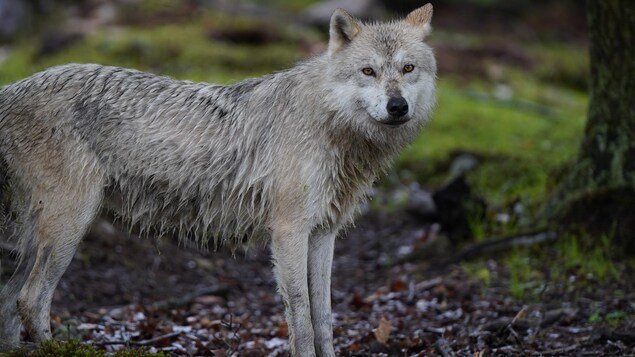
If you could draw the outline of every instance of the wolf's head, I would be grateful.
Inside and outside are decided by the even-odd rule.
[[[335,105],[338,111],[348,117],[360,121],[353,124],[370,132],[397,130],[412,130],[421,125],[429,116],[435,102],[435,94],[436,63],[432,50],[423,40],[431,31],[432,5],[428,4],[413,11],[404,20],[375,24],[365,24],[355,19],[344,10],[338,9],[332,15],[330,25],[330,37],[327,56],[329,61],[327,78],[331,91],[329,101]]]

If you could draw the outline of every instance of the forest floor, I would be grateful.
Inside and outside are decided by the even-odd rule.
[[[440,270],[435,269],[435,259],[403,259],[424,246],[446,256],[451,254],[442,234],[438,234],[434,225],[425,224],[404,212],[397,214],[368,213],[337,243],[333,273],[333,300],[335,349],[338,356],[426,356],[543,355],[614,356],[635,355],[634,313],[635,309],[635,291],[632,277],[623,276],[608,282],[600,282],[589,276],[569,275],[566,280],[550,279],[548,275],[533,277],[526,297],[514,298],[508,270],[503,259],[489,258],[476,263],[480,268],[467,264],[452,264]],[[52,318],[56,339],[73,338],[109,351],[143,347],[149,352],[163,351],[172,355],[251,356],[284,356],[287,350],[287,331],[281,299],[276,291],[267,250],[259,247],[235,256],[225,251],[205,252],[180,246],[166,239],[159,241],[114,234],[107,239],[90,236],[83,242],[54,296]],[[11,266],[12,258],[6,254],[1,258],[5,267]]]

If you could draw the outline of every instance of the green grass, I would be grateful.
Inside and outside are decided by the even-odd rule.
[[[510,286],[510,291],[512,296],[517,299],[521,299],[526,295],[526,291],[531,287],[526,284],[533,280],[532,276],[534,272],[530,263],[530,256],[523,254],[510,254],[507,258],[507,265],[510,271],[510,276],[509,280]]]
[[[548,83],[557,83],[573,89],[586,90],[589,83],[589,57],[585,55],[580,55],[581,50],[579,47],[560,43],[542,43],[527,46],[528,53],[538,60],[534,72],[537,78]]]
[[[492,274],[488,268],[482,264],[478,262],[462,262],[461,265],[462,270],[472,279],[479,281],[483,286],[488,287],[490,286],[492,278]]]
[[[610,239],[605,236],[601,237],[579,237],[575,238],[569,237],[561,241],[559,245],[560,256],[559,260],[565,262],[564,269],[575,272],[576,274],[581,275],[601,281],[609,279],[618,279],[620,274],[612,259],[612,249]]]
[[[599,283],[619,281],[627,276],[631,276],[635,262],[634,258],[619,261],[615,260],[613,248],[608,237],[577,236],[567,235],[559,238],[552,246],[541,248],[521,248],[507,254],[503,260],[509,271],[509,289],[512,296],[517,299],[527,300],[538,299],[542,286],[535,283],[547,281],[551,284],[563,284],[565,293],[573,293],[577,291],[594,291]],[[618,296],[623,293],[619,291],[613,291],[611,296]],[[548,270],[549,278],[544,277],[547,268]],[[615,320],[619,320],[620,316],[611,316]],[[471,271],[477,270],[473,266],[469,266]]]
[[[581,138],[586,110],[586,97],[578,93],[558,91],[560,98],[553,99],[544,106],[554,113],[546,115],[531,109],[516,106],[512,103],[497,100],[493,98],[477,98],[471,91],[458,88],[449,81],[439,80],[438,105],[432,120],[416,141],[401,157],[400,163],[411,163],[417,160],[436,160],[446,158],[452,151],[461,150],[470,151],[490,156],[504,156],[545,161],[549,164],[559,163],[571,157],[577,150],[577,144]],[[514,90],[522,91],[524,95],[520,96],[520,100],[541,104],[543,94],[547,95],[557,89],[532,82],[529,77],[516,78],[518,89],[514,85]],[[534,88],[523,88],[530,85]]]

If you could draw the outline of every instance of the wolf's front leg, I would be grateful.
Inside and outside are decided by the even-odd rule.
[[[317,356],[324,357],[334,357],[332,326],[331,303],[331,272],[333,257],[334,243],[337,233],[329,231],[322,231],[311,235],[309,242],[308,262],[309,276],[309,285],[312,321],[315,335],[315,345]]]
[[[308,251],[308,233],[300,227],[295,227],[291,225],[280,225],[273,230],[271,247],[274,264],[274,270],[278,285],[278,289],[282,296],[285,304],[287,322],[289,329],[289,344],[292,356],[299,357],[306,357],[316,356],[314,345],[314,334],[312,324],[309,298],[307,261]]]

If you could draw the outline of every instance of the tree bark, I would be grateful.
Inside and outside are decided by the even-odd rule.
[[[590,36],[591,90],[587,124],[580,154],[579,164],[586,167],[589,177],[583,178],[598,186],[617,186],[628,185],[635,188],[635,0],[587,0],[587,8]]]
[[[635,225],[635,0],[587,0],[587,12],[590,46],[591,84],[587,123],[577,162],[562,183],[550,206],[555,207],[557,218],[564,218],[564,223],[578,225],[593,234],[599,233],[614,237],[624,247],[635,253],[635,239],[628,239],[627,234],[632,236]]]

